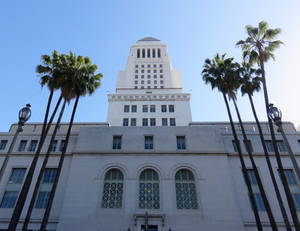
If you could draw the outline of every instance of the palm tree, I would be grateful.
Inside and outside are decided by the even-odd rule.
[[[75,102],[73,108],[72,114],[70,120],[68,129],[63,150],[61,154],[57,171],[48,202],[45,211],[41,225],[40,230],[45,231],[48,221],[51,209],[57,186],[60,174],[62,169],[65,156],[73,123],[74,118],[80,96],[89,95],[93,94],[96,88],[100,87],[100,79],[103,77],[102,74],[95,74],[95,72],[98,68],[97,66],[92,64],[89,58],[80,56],[76,57],[71,51],[70,54],[63,56],[64,69],[63,73],[65,78],[64,81],[62,89],[61,87],[62,94],[66,101],[69,102],[75,97]]]
[[[61,101],[62,97],[59,98],[57,102],[54,110],[52,114],[47,124],[47,122],[50,108],[54,92],[54,91],[58,89],[61,81],[61,72],[59,63],[59,55],[55,50],[51,56],[45,55],[41,56],[43,65],[37,65],[36,71],[41,77],[40,83],[42,87],[46,85],[50,89],[50,94],[48,100],[43,126],[41,135],[37,150],[32,161],[24,182],[11,218],[8,229],[10,231],[15,231],[21,214],[25,203],[32,180],[33,175],[41,150],[50,127],[58,108]]]
[[[240,40],[235,44],[243,49],[243,57],[251,63],[257,63],[260,67],[262,71],[262,79],[265,103],[265,106],[272,139],[272,142],[279,171],[285,192],[288,203],[294,224],[296,230],[300,231],[300,227],[298,218],[292,195],[290,191],[289,187],[284,171],[278,148],[276,143],[276,139],[273,124],[271,120],[268,115],[269,109],[269,102],[265,74],[264,63],[268,61],[271,58],[275,58],[273,52],[283,43],[279,40],[274,40],[282,30],[278,28],[274,29],[269,29],[267,22],[261,21],[258,27],[246,26],[246,30],[248,37],[244,40]]]
[[[246,93],[247,94],[249,99],[252,111],[253,114],[256,122],[260,137],[264,152],[267,164],[277,198],[281,211],[286,227],[288,231],[291,231],[291,227],[288,218],[278,186],[275,177],[267,148],[266,146],[264,137],[260,123],[258,119],[253,101],[252,97],[255,91],[257,92],[261,90],[260,83],[261,85],[261,69],[256,69],[251,67],[251,64],[244,61],[240,69],[241,85],[241,90],[243,97]]]
[[[234,139],[238,152],[243,174],[247,187],[257,226],[258,230],[263,231],[262,226],[254,196],[246,166],[244,160],[241,149],[240,144],[234,125],[226,94],[229,94],[229,97],[235,97],[231,94],[235,92],[239,85],[238,81],[234,81],[233,84],[229,84],[223,79],[228,78],[228,75],[235,73],[231,70],[234,69],[233,58],[229,58],[225,59],[225,53],[220,57],[218,53],[212,60],[206,58],[203,68],[202,75],[205,82],[207,85],[208,83],[211,85],[212,89],[216,88],[222,93],[223,97],[226,107],[231,126]]]

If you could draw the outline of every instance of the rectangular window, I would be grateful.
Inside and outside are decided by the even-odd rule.
[[[37,146],[38,141],[36,140],[31,140],[28,150],[30,152],[34,152]]]
[[[145,149],[153,149],[153,136],[145,136]]]
[[[283,141],[282,140],[278,140],[276,141],[279,152],[287,152],[286,146],[285,145]],[[265,140],[265,142],[268,152],[274,152],[274,148],[271,140]]]
[[[129,126],[129,119],[127,118],[123,118],[123,126]]]
[[[59,151],[61,151],[62,152],[65,146],[65,140],[61,140],[60,145]]]
[[[285,169],[284,172],[288,182],[289,186],[289,188],[291,192],[295,206],[297,211],[300,211],[300,188],[297,182],[294,174],[292,169]]]
[[[144,112],[148,112],[148,105],[143,105],[142,110]]]
[[[155,112],[155,105],[150,105],[150,112]]]
[[[36,208],[46,208],[50,195],[50,194],[54,180],[56,175],[57,169],[50,168],[46,168],[43,176],[39,191],[36,202],[35,207]]]
[[[253,152],[253,147],[251,141],[252,140],[248,140],[249,148],[250,146],[250,151]],[[244,141],[243,139],[245,150],[248,151],[247,148],[245,139]]]
[[[161,112],[167,112],[167,106],[165,105],[161,105]]]
[[[136,113],[137,111],[137,105],[132,105],[131,108],[131,112]]]
[[[0,150],[5,150],[8,140],[1,140],[0,145]]]
[[[185,136],[176,136],[177,144],[177,149],[181,150],[186,149],[186,147]]]
[[[156,119],[155,118],[151,118],[150,121],[150,126],[156,126]]]
[[[57,140],[54,140],[51,145],[50,152],[55,152],[57,147],[57,142],[58,144]]]
[[[163,71],[164,70],[160,69],[160,73],[163,73]]]
[[[129,112],[129,105],[124,105],[124,112],[127,113]]]
[[[260,211],[264,211],[266,210],[264,205],[262,197],[257,184],[257,181],[254,170],[252,169],[247,169],[247,174],[248,174],[251,185],[252,190],[254,195],[256,205],[258,210]],[[251,200],[250,203],[251,205]],[[250,197],[249,198],[250,200]]]
[[[176,126],[175,118],[170,118],[170,126]]]
[[[18,151],[20,152],[25,151],[26,146],[27,144],[27,140],[21,140],[19,146]]]
[[[236,144],[235,140],[232,140],[232,144],[233,146],[234,152],[238,152],[237,144]]]
[[[17,200],[18,195],[22,185],[23,180],[25,175],[26,169],[24,168],[13,168],[12,171],[11,175],[7,184],[6,189],[3,196],[0,206],[0,208],[12,208],[14,207]]]
[[[168,126],[168,119],[166,118],[162,118],[162,126]]]
[[[131,118],[131,126],[136,126],[136,118]]]
[[[121,149],[121,138],[123,137],[119,136],[113,136],[113,145],[112,149]]]
[[[148,126],[148,119],[147,118],[143,118],[142,121],[142,126]]]
[[[174,112],[175,110],[174,109],[174,105],[169,105],[169,112]]]

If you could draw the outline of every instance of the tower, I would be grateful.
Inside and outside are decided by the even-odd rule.
[[[190,97],[189,93],[183,93],[181,75],[179,71],[173,69],[170,57],[168,53],[167,46],[158,39],[151,37],[146,37],[139,40],[135,44],[131,46],[125,70],[119,72],[117,80],[116,93],[107,95],[109,103],[107,119],[110,126],[186,126],[191,122]]]

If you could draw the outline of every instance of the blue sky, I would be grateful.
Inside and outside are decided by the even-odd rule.
[[[54,49],[62,53],[73,51],[78,55],[89,56],[94,63],[98,65],[100,71],[104,76],[101,88],[92,96],[81,98],[75,120],[79,122],[101,122],[106,121],[107,108],[107,94],[114,92],[118,70],[124,70],[130,46],[142,37],[151,36],[158,38],[167,44],[174,68],[181,71],[185,91],[192,94],[191,102],[193,121],[228,121],[224,104],[220,93],[211,90],[210,86],[205,85],[200,74],[204,60],[213,57],[217,52],[226,53],[237,60],[241,59],[241,50],[235,47],[236,41],[246,38],[244,27],[249,24],[256,26],[262,20],[268,21],[271,28],[282,28],[282,33],[279,37],[285,44],[276,53],[276,62],[270,61],[266,66],[266,70],[270,101],[274,103],[283,110],[283,119],[294,122],[297,127],[300,123],[300,79],[298,58],[300,51],[300,0],[294,0],[283,1],[277,0],[229,0],[225,1],[215,0],[208,1],[196,0],[181,1],[177,0],[162,0],[142,1],[120,0],[110,1],[88,0],[16,1],[12,0],[0,2],[0,23],[1,27],[0,46],[0,93],[1,105],[0,128],[1,133],[7,131],[12,123],[17,122],[17,113],[27,102],[32,104],[32,116],[29,122],[42,122],[49,92],[47,88],[41,88],[38,78],[35,73],[35,68],[40,62],[40,55],[45,54],[50,54]],[[240,98],[239,103],[243,120],[253,120],[247,98]],[[260,119],[265,120],[262,92],[255,95],[255,101]],[[69,109],[62,120],[67,121],[70,115]]]

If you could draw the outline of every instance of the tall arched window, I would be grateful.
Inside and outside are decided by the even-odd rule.
[[[175,176],[176,194],[177,209],[197,209],[198,207],[196,191],[195,182],[194,176],[193,176],[192,172],[186,169],[182,169],[177,172]]]
[[[159,178],[157,172],[151,169],[146,169],[140,174],[139,185],[139,208],[142,209],[159,209],[160,207],[159,186]]]
[[[103,208],[121,208],[122,206],[123,183],[123,175],[121,171],[117,169],[110,169],[105,175],[103,192],[102,205]]]

